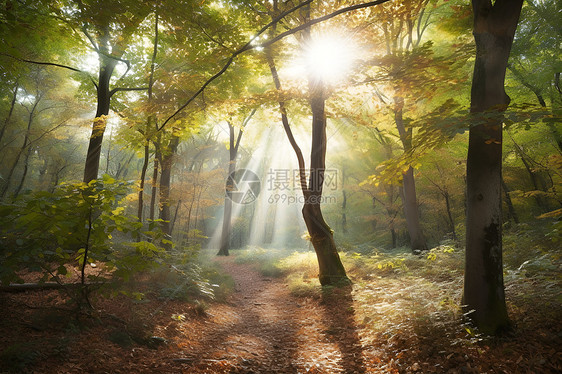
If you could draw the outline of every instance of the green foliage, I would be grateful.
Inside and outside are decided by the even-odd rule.
[[[63,279],[72,277],[79,271],[81,283],[107,281],[110,276],[115,280],[128,280],[134,273],[156,267],[164,255],[162,248],[152,242],[142,241],[134,242],[123,239],[141,236],[142,225],[135,218],[125,214],[125,208],[120,205],[120,200],[128,193],[129,187],[127,183],[117,181],[105,175],[103,180],[96,180],[89,183],[68,183],[60,185],[53,193],[41,191],[24,196],[11,204],[0,205],[0,281],[5,285],[14,282],[23,282],[20,271],[40,272],[40,282],[51,281],[66,283]],[[156,226],[148,234],[154,239],[160,237]],[[88,268],[88,264],[96,264],[94,268]]]
[[[505,267],[509,270],[528,277],[556,278],[560,270],[560,252],[557,248],[557,242],[550,241],[557,233],[556,225],[551,231],[552,226],[544,225],[531,225],[523,223],[512,227],[504,233],[503,248],[503,256]]]
[[[192,247],[176,249],[168,252],[166,260],[166,265],[154,270],[149,275],[149,282],[153,291],[158,298],[164,300],[180,300],[194,303],[199,307],[203,307],[203,300],[211,300],[224,301],[234,288],[234,284],[232,280],[229,276],[225,275],[213,264],[208,261],[194,258],[199,255],[199,246],[192,246]]]

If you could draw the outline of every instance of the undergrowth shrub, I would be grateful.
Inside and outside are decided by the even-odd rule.
[[[3,285],[23,282],[22,271],[39,273],[39,283],[53,281],[60,284],[69,283],[69,278],[79,278],[78,287],[64,287],[65,296],[79,308],[91,307],[89,296],[93,289],[107,286],[112,283],[128,280],[133,274],[155,268],[161,264],[165,254],[161,244],[165,244],[158,226],[158,222],[151,223],[146,231],[136,217],[125,215],[125,207],[119,203],[129,193],[129,184],[104,175],[103,180],[95,180],[89,183],[66,183],[59,186],[52,193],[41,191],[25,195],[13,202],[0,205],[0,280]],[[129,240],[113,240],[116,233]],[[142,237],[148,240],[133,240]]]
[[[209,262],[200,261],[195,258],[199,250],[199,246],[174,251],[166,259],[166,265],[159,268],[152,272],[150,279],[153,289],[159,299],[180,300],[201,305],[202,300],[211,300],[224,301],[234,288],[234,283],[230,276],[224,274],[214,265]]]

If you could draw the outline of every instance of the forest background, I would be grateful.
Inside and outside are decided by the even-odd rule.
[[[0,89],[0,278],[6,291],[24,282],[29,287],[62,289],[63,299],[81,313],[94,309],[96,297],[122,292],[142,300],[146,293],[128,284],[142,275],[169,270],[173,282],[203,298],[220,292],[220,269],[209,270],[200,259],[238,249],[241,257],[269,258],[268,268],[295,251],[308,258],[313,248],[320,267],[318,279],[294,280],[296,289],[337,284],[349,278],[368,282],[372,272],[402,272],[410,261],[451,261],[448,276],[464,277],[464,285],[456,284],[454,306],[485,333],[498,334],[512,327],[505,304],[504,282],[535,281],[546,287],[545,305],[560,304],[559,291],[562,158],[560,60],[560,1],[532,0],[506,6],[505,2],[429,0],[356,2],[350,1],[108,1],[3,1],[1,6]],[[506,30],[485,29],[507,52],[501,85],[509,97],[494,103],[478,103],[478,63],[487,50],[479,21],[490,15],[491,21],[514,30],[513,45]],[[471,274],[486,278],[485,285],[498,299],[491,302],[480,284],[472,284]],[[479,161],[466,154],[484,149],[496,149]],[[260,184],[247,180],[237,169],[253,170]],[[490,210],[488,217],[474,204],[483,199]],[[468,169],[483,171],[483,188]],[[491,247],[476,243],[479,229]],[[487,300],[470,299],[474,288]],[[497,86],[488,75],[484,90]],[[232,194],[240,191],[247,194],[237,201]],[[480,146],[471,140],[480,135]]]

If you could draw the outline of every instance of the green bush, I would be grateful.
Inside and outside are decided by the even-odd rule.
[[[104,175],[103,180],[95,180],[89,183],[68,183],[60,185],[53,193],[41,191],[31,193],[20,198],[13,203],[0,205],[0,282],[4,285],[23,282],[21,271],[37,272],[41,275],[40,282],[53,281],[62,284],[65,277],[72,277],[74,268],[80,275],[78,292],[72,293],[66,288],[67,295],[80,306],[90,304],[88,297],[90,290],[88,283],[107,283],[110,279],[120,281],[129,279],[132,274],[155,267],[160,263],[164,253],[163,249],[157,244],[162,237],[157,222],[151,223],[148,231],[142,232],[143,225],[134,217],[126,215],[124,206],[119,203],[129,192],[129,185]],[[118,233],[131,241],[117,241],[112,238]],[[142,236],[149,237],[152,241],[132,241]],[[95,271],[87,272],[86,268],[91,264],[96,264]]]

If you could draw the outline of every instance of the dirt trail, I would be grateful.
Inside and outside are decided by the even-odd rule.
[[[363,355],[351,307],[351,297],[348,292],[319,300],[292,297],[282,280],[264,277],[246,264],[237,264],[232,257],[218,259],[224,270],[235,279],[236,289],[228,304],[212,305],[201,327],[189,323],[183,324],[184,334],[190,337],[189,345],[182,346],[181,340],[176,343],[182,348],[173,360],[181,371],[192,373],[364,373]]]

